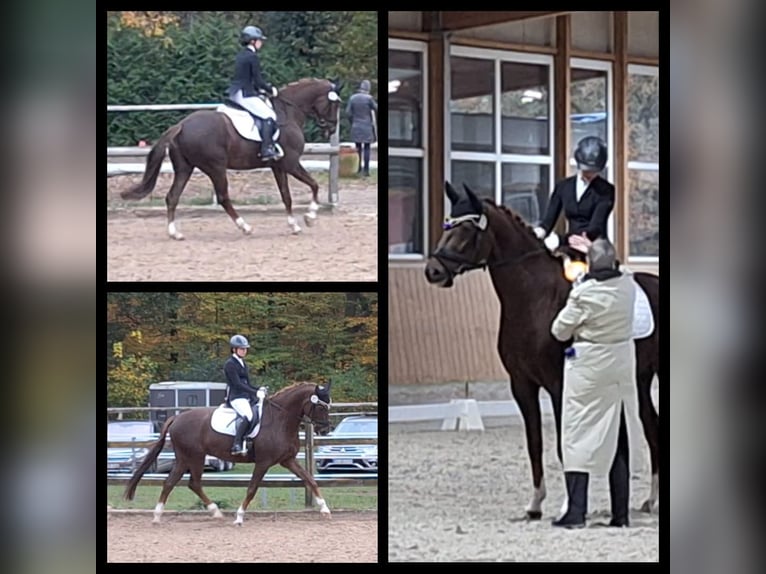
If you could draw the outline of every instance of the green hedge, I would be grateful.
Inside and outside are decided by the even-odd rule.
[[[353,93],[361,79],[372,79],[374,95],[377,99],[377,12],[266,12],[262,13],[198,12],[194,13],[177,13],[180,23],[167,26],[162,36],[146,36],[142,30],[121,25],[119,13],[114,13],[109,17],[107,39],[107,99],[109,104],[129,105],[221,102],[231,78],[234,58],[240,48],[238,41],[239,32],[246,23],[260,26],[268,38],[262,50],[262,65],[266,79],[278,86],[306,77],[339,78],[344,84],[341,95],[345,101]],[[108,112],[108,146],[133,146],[140,140],[155,141],[166,128],[186,116],[192,112]],[[321,141],[320,132],[310,120],[306,130],[307,141]],[[349,126],[342,113],[341,140],[348,139]]]

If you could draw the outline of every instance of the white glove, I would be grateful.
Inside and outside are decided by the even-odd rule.
[[[559,247],[560,242],[558,234],[554,233],[544,239],[544,243],[549,250],[552,251]]]
[[[538,239],[545,239],[546,235],[547,235],[544,229],[540,227],[534,227],[534,232]]]
[[[271,93],[273,98],[276,98],[278,95],[278,91],[276,87],[272,86],[272,90]]]

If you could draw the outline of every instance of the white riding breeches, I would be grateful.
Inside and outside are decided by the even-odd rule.
[[[242,96],[242,91],[238,90],[231,99],[231,100],[240,105],[258,117],[265,119],[271,119],[276,121],[276,115],[274,111],[262,98],[255,96],[246,98]]]
[[[247,398],[238,398],[230,401],[230,403],[233,409],[240,415],[247,418],[248,421],[252,421],[253,417],[253,412],[250,404]]]

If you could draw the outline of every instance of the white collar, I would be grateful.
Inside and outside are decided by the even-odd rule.
[[[245,47],[255,53],[256,51],[255,47],[251,45],[247,45],[247,47]]]
[[[244,368],[244,363],[243,359],[236,354],[236,352],[232,354],[233,357],[238,360],[238,361]]]

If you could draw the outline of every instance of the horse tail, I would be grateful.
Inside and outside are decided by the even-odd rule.
[[[147,454],[128,482],[125,489],[124,496],[125,500],[133,500],[136,488],[141,478],[154,462],[157,458],[164,446],[168,429],[176,417],[171,415],[166,421],[163,426],[158,440]]]
[[[178,123],[165,131],[157,142],[152,148],[147,157],[146,164],[146,168],[141,182],[132,186],[128,190],[121,192],[121,198],[126,199],[137,200],[145,197],[154,189],[165,154],[167,148],[174,137],[176,137],[182,128],[182,123]]]

